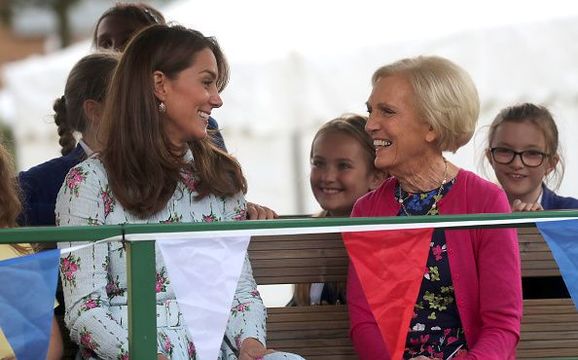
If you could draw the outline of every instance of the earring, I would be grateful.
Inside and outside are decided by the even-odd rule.
[[[161,101],[158,106],[158,109],[159,113],[166,113],[167,108],[166,107],[165,103]]]

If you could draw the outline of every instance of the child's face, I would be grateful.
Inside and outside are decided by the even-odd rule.
[[[361,144],[351,136],[336,132],[330,132],[318,137],[313,144],[312,149],[310,181],[312,190],[317,201],[323,209],[328,211],[331,216],[349,216],[356,200],[378,184],[378,178],[372,166],[368,163]]]
[[[545,156],[541,165],[534,167],[527,166],[523,163],[520,155],[516,155],[510,164],[501,164],[496,161],[488,151],[487,155],[498,180],[507,194],[511,204],[514,200],[519,199],[524,202],[536,202],[541,192],[541,185],[545,176],[554,169],[555,163],[551,157]],[[501,148],[521,152],[529,150],[533,150],[528,157],[535,156],[536,152],[547,153],[546,139],[542,131],[535,125],[528,121],[515,123],[506,121],[497,127],[495,135],[490,144],[490,148]]]

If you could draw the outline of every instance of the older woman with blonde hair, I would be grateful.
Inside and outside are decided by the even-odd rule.
[[[476,88],[469,75],[460,67],[446,59],[433,56],[422,56],[401,60],[377,69],[372,78],[373,89],[367,102],[369,118],[365,129],[372,137],[376,153],[375,166],[392,176],[377,189],[359,200],[353,210],[352,217],[436,215],[487,213],[509,213],[510,209],[507,197],[501,189],[466,170],[461,169],[444,158],[443,151],[456,151],[472,138],[479,112],[479,100]],[[516,234],[513,229],[482,229],[450,230],[436,229],[433,233],[424,274],[406,339],[404,359],[445,359],[458,357],[468,359],[514,359],[522,313],[520,264]],[[351,265],[347,290],[353,343],[361,359],[386,359],[390,357],[353,266]]]

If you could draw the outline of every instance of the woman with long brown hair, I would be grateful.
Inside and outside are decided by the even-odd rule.
[[[57,199],[56,216],[60,225],[102,225],[107,224],[230,221],[246,219],[246,182],[238,162],[229,155],[215,146],[207,136],[207,123],[212,110],[223,105],[219,94],[228,81],[228,65],[216,40],[180,26],[155,25],[140,32],[128,45],[119,63],[112,82],[101,125],[103,148],[95,155],[71,170],[67,176]],[[81,347],[83,359],[122,358],[128,357],[126,256],[121,242],[109,242],[73,252],[61,260],[61,271],[67,310],[65,319],[71,331],[71,336]],[[265,308],[258,294],[249,262],[246,258],[234,297],[231,313],[219,359],[289,358],[296,355],[269,352],[265,346]],[[157,323],[159,359],[195,359],[195,348],[188,336],[162,256],[157,250],[157,319]],[[169,323],[168,318],[178,319],[177,323]]]

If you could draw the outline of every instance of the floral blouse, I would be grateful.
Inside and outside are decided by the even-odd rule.
[[[406,348],[404,354],[404,360],[422,355],[434,359],[458,358],[467,352],[465,337],[457,307],[447,254],[445,234],[443,230],[436,229],[433,233],[424,276],[414,310],[414,315],[410,323],[410,327],[406,341]],[[397,187],[396,192],[403,205],[397,216],[420,215],[434,215],[438,214],[436,203],[451,189],[455,179],[442,186],[427,193],[409,194]]]
[[[60,267],[66,307],[65,319],[72,339],[80,345],[81,359],[128,359],[127,289],[126,252],[120,241],[99,244],[61,256]],[[55,209],[57,226],[118,224],[127,223],[160,223],[228,221],[245,219],[246,203],[242,194],[229,198],[222,198],[210,195],[201,200],[195,200],[196,190],[196,180],[193,174],[183,173],[175,192],[163,210],[148,219],[142,220],[129,213],[116,200],[110,189],[104,167],[99,158],[91,157],[70,170],[59,192]],[[246,258],[236,291],[219,359],[235,359],[241,342],[248,337],[255,338],[265,344],[265,332],[266,311],[257,289],[248,258]],[[170,280],[160,252],[156,251],[156,280],[158,351],[171,359],[195,359],[195,349],[186,331]],[[63,242],[58,245],[62,248],[73,246],[80,243]],[[190,150],[186,160],[193,161]]]

